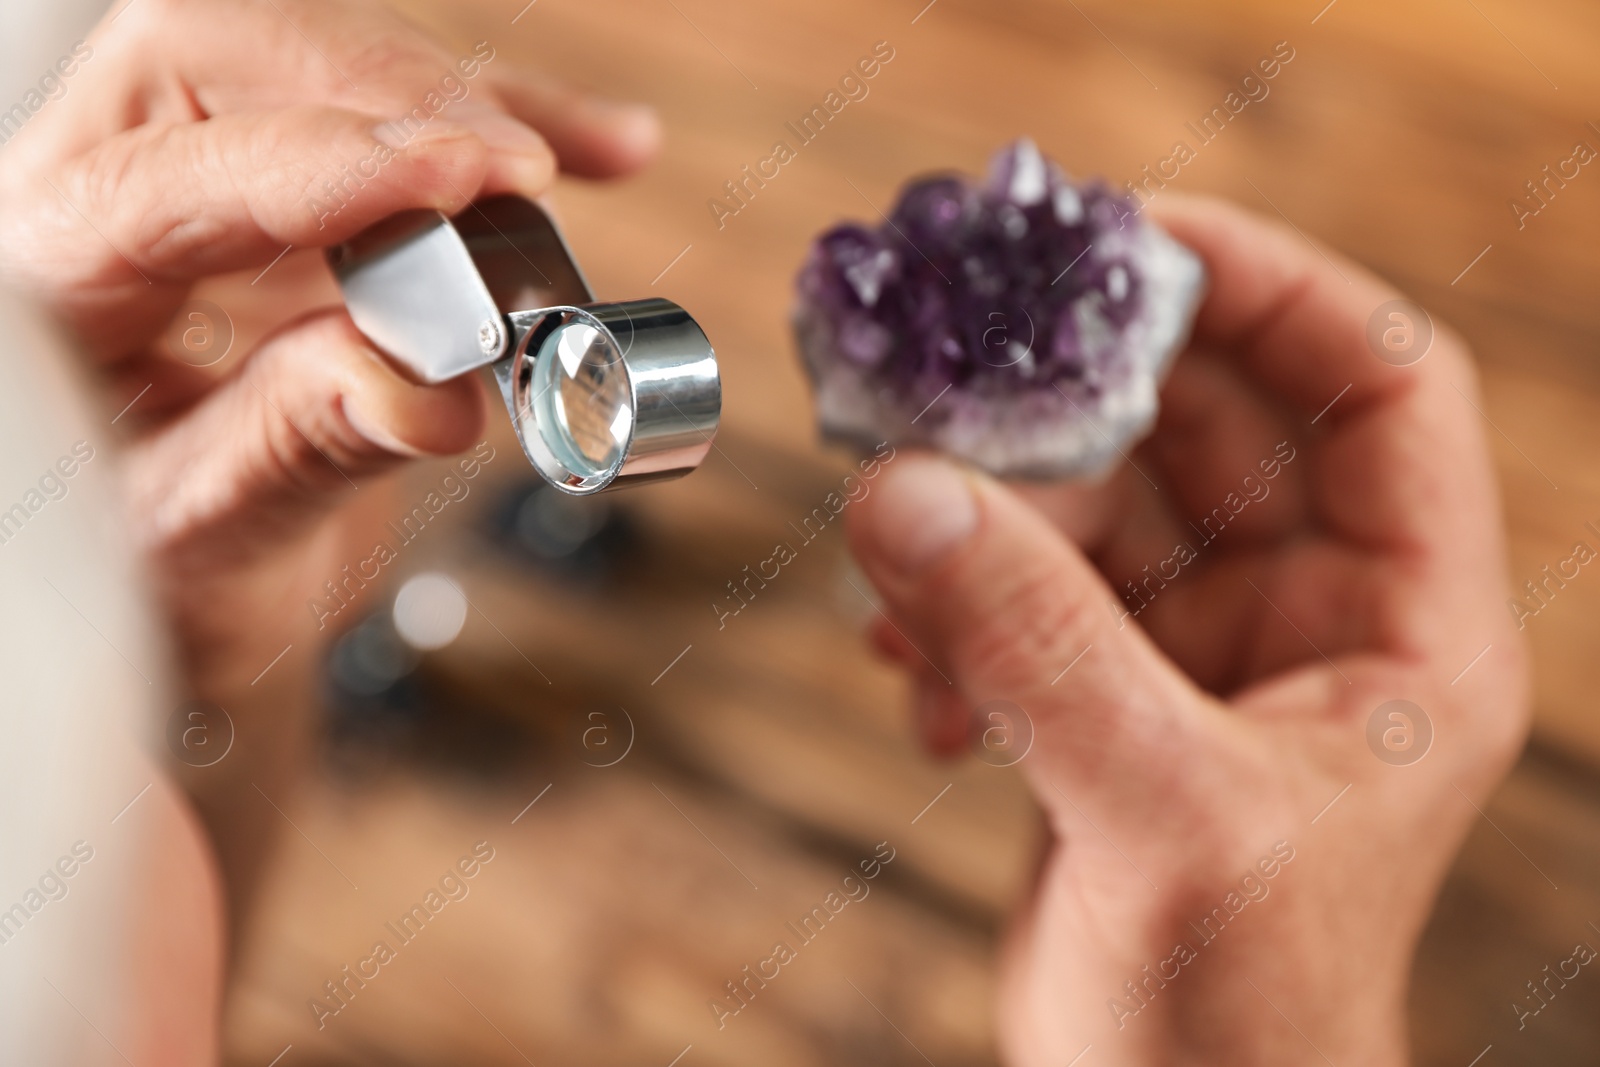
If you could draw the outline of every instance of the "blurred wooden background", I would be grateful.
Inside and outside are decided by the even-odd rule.
[[[841,217],[869,217],[909,174],[953,166],[975,172],[999,143],[1025,132],[1074,171],[1128,179],[1156,160],[1281,40],[1297,57],[1174,184],[1274,212],[1389,277],[1470,339],[1482,362],[1518,583],[1564,558],[1600,516],[1599,172],[1588,166],[1521,230],[1508,203],[1583,140],[1600,149],[1600,7],[1577,0],[1334,0],[1114,3],[1109,0],[903,0],[867,5],[831,0],[536,0],[409,0],[416,17],[465,45],[476,40],[612,94],[657,103],[670,131],[665,158],[645,177],[607,189],[564,183],[554,200],[601,296],[667,295],[693,309],[717,343],[726,381],[725,430],[707,467],[690,480],[616,500],[633,533],[607,573],[579,583],[507,559],[465,508],[425,554],[460,578],[477,608],[461,639],[419,673],[437,715],[413,716],[403,731],[333,744],[313,786],[288,808],[302,834],[287,835],[244,949],[228,1015],[229,1062],[241,1065],[433,1064],[773,1064],[993,1063],[991,955],[1005,915],[1027,886],[1040,827],[1013,772],[976,762],[934,766],[909,744],[899,680],[867,657],[856,634],[870,609],[848,583],[840,536],[831,531],[720,633],[709,603],[837,482],[843,464],[814,446],[806,392],[785,328],[791,280],[811,234]],[[1600,1058],[1600,978],[1583,976],[1521,1034],[1510,1003],[1600,921],[1599,577],[1586,569],[1528,624],[1538,672],[1538,725],[1531,749],[1470,840],[1430,928],[1413,985],[1415,1039],[1422,1064],[1513,1063],[1575,1065]],[[497,851],[470,889],[319,1032],[307,1003],[479,839]],[[898,850],[884,876],[721,1032],[706,1005],[881,840]],[[897,52],[870,88],[719,231],[706,204],[883,39]],[[616,766],[596,768],[628,733],[635,745]],[[491,478],[518,475],[509,439]]]

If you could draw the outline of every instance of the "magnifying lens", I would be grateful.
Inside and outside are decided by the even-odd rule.
[[[711,448],[720,418],[721,388],[715,353],[705,334],[683,308],[662,298],[598,304],[559,232],[538,204],[508,195],[475,203],[453,219],[434,211],[409,211],[388,218],[327,253],[356,326],[410,377],[430,385],[491,366],[525,454],[542,477],[574,496],[685,475],[697,467]]]

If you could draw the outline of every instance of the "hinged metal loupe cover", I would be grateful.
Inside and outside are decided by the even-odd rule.
[[[502,196],[475,203],[453,219],[433,210],[409,211],[390,217],[327,253],[351,317],[368,338],[417,381],[434,384],[491,365],[525,454],[546,481],[573,495],[682,476],[699,466],[711,447],[722,409],[720,377],[712,345],[689,313],[663,298],[598,304],[559,232],[540,206],[521,197]]]

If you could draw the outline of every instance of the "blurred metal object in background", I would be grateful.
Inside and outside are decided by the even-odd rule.
[[[634,511],[603,498],[581,498],[568,495],[536,479],[526,477],[505,488],[486,517],[482,533],[513,561],[531,570],[570,586],[601,587],[631,566],[647,564],[649,550]]]
[[[438,383],[491,365],[525,452],[542,477],[566,493],[583,496],[609,488],[683,476],[697,467],[711,447],[721,412],[721,384],[715,354],[705,334],[684,309],[662,298],[598,304],[555,226],[539,206],[518,196],[485,199],[452,220],[435,211],[409,211],[390,217],[328,253],[353,320],[369,339],[421,382]]]

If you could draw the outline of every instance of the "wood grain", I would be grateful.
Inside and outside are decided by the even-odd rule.
[[[690,307],[716,341],[726,380],[725,430],[703,472],[623,501],[641,536],[626,566],[604,583],[579,587],[505,562],[466,521],[416,558],[459,574],[478,610],[460,642],[425,668],[443,713],[400,747],[341,751],[288,810],[304,835],[287,835],[240,959],[229,1014],[229,1062],[300,1064],[587,1063],[703,1064],[994,1063],[991,957],[1006,915],[1028,887],[1041,827],[1015,772],[979,764],[933,765],[914,751],[902,716],[903,683],[862,651],[858,632],[872,609],[853,588],[838,530],[826,533],[722,631],[709,604],[838,481],[842,459],[814,446],[806,389],[786,331],[792,278],[811,234],[842,217],[871,218],[907,176],[930,169],[978,170],[997,143],[1026,132],[1074,170],[1128,180],[1159,158],[1280,40],[1296,51],[1270,88],[1170,183],[1174,190],[1222,194],[1295,226],[1390,278],[1470,340],[1484,372],[1484,419],[1502,478],[1514,580],[1531,579],[1600,523],[1600,308],[1594,235],[1600,232],[1600,172],[1587,167],[1520,228],[1509,203],[1580,138],[1599,147],[1600,8],[1573,0],[1288,3],[1048,2],[773,0],[757,6],[706,0],[410,0],[413,16],[463,44],[487,38],[500,54],[660,108],[671,135],[664,158],[646,175],[613,187],[563,183],[553,200],[601,296],[665,295]],[[1600,917],[1600,716],[1595,713],[1600,572],[1583,571],[1527,624],[1538,673],[1536,743],[1469,840],[1428,933],[1412,990],[1419,1062],[1463,1066],[1493,1043],[1492,1063],[1591,1064],[1600,1046],[1600,980],[1585,975],[1524,1032],[1509,1004]],[[306,1002],[477,840],[497,849],[470,891],[319,1031]],[[881,840],[897,850],[881,880],[722,1030],[706,1005]],[[733,217],[718,221],[707,205],[880,40],[896,49],[871,86]],[[582,730],[623,707],[636,725],[636,748],[613,768],[587,766]]]

